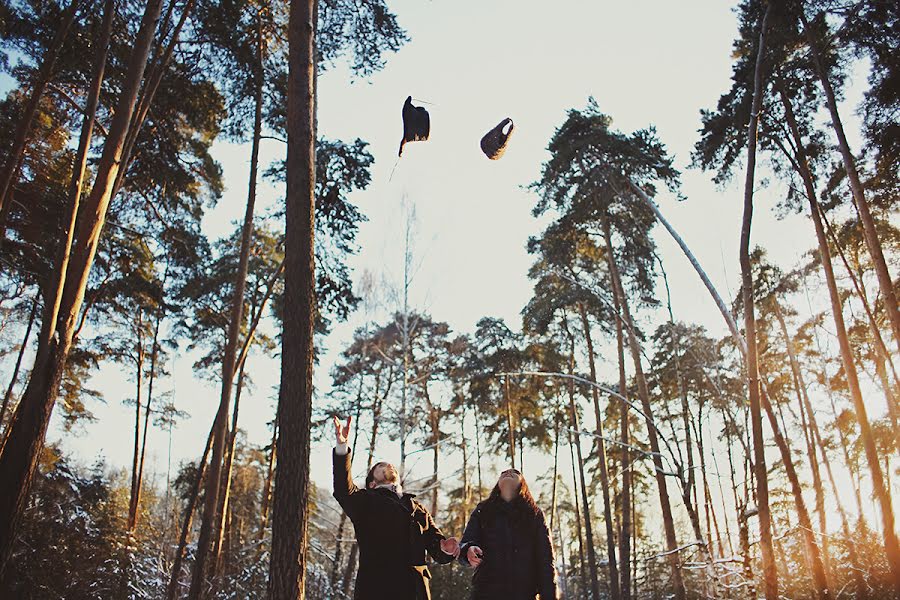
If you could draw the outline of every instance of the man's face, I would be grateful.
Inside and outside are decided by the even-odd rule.
[[[372,486],[370,487],[375,487],[379,485],[388,484],[396,484],[399,480],[399,475],[395,467],[389,463],[380,463],[374,467]]]
[[[518,494],[521,485],[522,477],[520,472],[515,469],[509,469],[501,473],[498,483],[502,499],[508,502],[513,500]]]

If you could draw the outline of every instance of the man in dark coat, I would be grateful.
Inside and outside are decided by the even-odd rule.
[[[437,562],[443,564],[451,562],[459,554],[459,542],[454,538],[446,538],[438,528],[427,510],[415,500],[412,494],[403,493],[396,469],[390,463],[376,463],[367,474],[365,490],[354,485],[350,472],[352,458],[347,443],[350,429],[351,419],[344,426],[334,417],[337,443],[333,455],[334,496],[353,522],[359,549],[359,563],[354,596],[355,600],[430,600],[430,574],[425,561],[426,552]]]
[[[460,546],[460,561],[475,568],[472,580],[472,600],[533,600],[538,597],[542,600],[553,600],[557,598],[553,552],[548,529],[542,511],[537,507],[525,481],[520,472],[513,468],[503,472],[488,499],[480,503],[473,512],[465,529]]]

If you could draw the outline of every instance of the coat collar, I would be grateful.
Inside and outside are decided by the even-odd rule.
[[[417,497],[417,495],[412,493],[404,492],[400,497],[393,491],[388,488],[384,487],[377,487],[375,488],[371,488],[367,491],[378,493],[385,493],[389,496],[394,498],[405,499],[412,499]]]
[[[404,503],[408,502],[414,505],[419,505],[414,499],[417,495],[405,492],[400,496],[388,488],[381,488],[376,488],[368,490],[371,492],[392,500],[396,502]]]

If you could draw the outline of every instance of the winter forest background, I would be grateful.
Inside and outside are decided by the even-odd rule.
[[[354,416],[354,471],[359,482],[373,460],[392,460],[446,534],[461,535],[467,516],[509,464],[521,468],[551,524],[560,590],[565,598],[900,598],[900,557],[893,499],[900,491],[900,316],[898,312],[900,152],[900,4],[886,1],[592,2],[318,0],[315,186],[316,313],[310,460],[298,467],[311,479],[304,587],[308,599],[351,598],[357,557],[351,525],[331,497],[331,415]],[[285,201],[289,10],[302,0],[0,0],[0,598],[282,598],[271,589],[274,480],[279,468],[278,405],[285,321]],[[431,140],[407,145],[398,161],[401,105],[409,94],[432,115]],[[432,565],[435,599],[465,598],[471,571],[458,565]],[[489,162],[477,146],[481,135],[509,115],[517,126],[503,158]],[[41,407],[54,407],[44,443]],[[109,158],[119,140],[122,171]]]

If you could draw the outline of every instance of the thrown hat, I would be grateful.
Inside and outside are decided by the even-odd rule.
[[[402,109],[403,129],[403,136],[400,146],[398,156],[402,156],[403,148],[406,143],[417,141],[424,141],[428,140],[430,132],[430,117],[427,111],[424,107],[417,107],[412,104],[412,98],[410,95],[406,100]]]
[[[495,127],[485,134],[481,140],[480,145],[482,150],[487,157],[492,160],[497,160],[504,154],[510,138],[514,129],[513,121],[509,118],[505,118]]]

